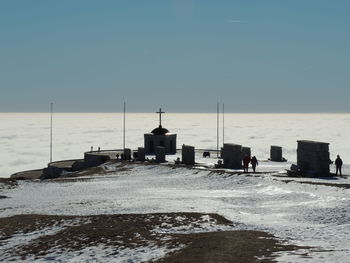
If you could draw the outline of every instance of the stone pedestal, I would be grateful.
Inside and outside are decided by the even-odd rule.
[[[277,162],[281,162],[283,161],[282,152],[282,147],[278,146],[271,146],[270,151],[270,160],[273,161]]]
[[[242,167],[242,146],[237,144],[224,144],[223,151],[223,166],[226,168],[237,169],[241,169]]]
[[[138,147],[138,155],[137,160],[143,162],[145,161],[145,149],[142,147]]]
[[[182,163],[188,165],[194,165],[195,161],[195,148],[192,146],[187,145],[183,145],[182,148]]]
[[[156,162],[161,163],[166,162],[166,148],[161,146],[159,146],[155,148]]]
[[[298,140],[297,159],[297,164],[300,171],[302,175],[309,176],[329,176],[330,170],[329,165],[330,167],[329,143],[310,141]]]
[[[126,160],[131,160],[131,149],[130,148],[125,148],[123,151],[125,161]]]

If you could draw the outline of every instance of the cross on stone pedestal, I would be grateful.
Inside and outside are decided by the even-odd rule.
[[[162,112],[161,107],[158,112],[155,112],[159,114],[159,125],[161,128],[161,114],[166,112]]]

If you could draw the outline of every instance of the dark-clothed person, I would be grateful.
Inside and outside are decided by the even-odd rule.
[[[338,175],[338,170],[341,177],[342,174],[341,169],[341,168],[343,164],[342,160],[338,154],[337,157],[335,161],[336,169],[336,175]]]
[[[251,160],[252,167],[254,174],[255,172],[257,164],[258,166],[258,161],[256,157],[254,155]]]
[[[244,172],[248,172],[249,162],[250,164],[251,158],[247,155],[246,155],[243,160],[243,164]]]

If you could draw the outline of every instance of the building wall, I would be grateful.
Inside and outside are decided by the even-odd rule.
[[[175,154],[176,152],[176,139],[177,135],[176,134],[156,135],[155,135],[151,133],[147,134],[144,134],[144,143],[145,153],[148,154],[154,154],[155,152],[156,147],[160,146],[165,147],[166,151],[166,154]]]
[[[303,175],[308,176],[328,176],[330,171],[329,166],[330,164],[329,145],[328,143],[319,142],[311,141],[298,141],[297,158],[297,163],[298,167]]]

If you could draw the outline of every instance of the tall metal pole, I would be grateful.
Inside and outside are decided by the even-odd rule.
[[[217,159],[219,156],[219,103],[217,103]]]
[[[52,161],[52,149],[53,143],[52,145],[53,131],[53,126],[52,128],[53,124],[53,103],[51,103],[51,113],[50,128],[50,164]]]
[[[126,104],[124,101],[124,109],[123,124],[123,149],[125,149],[125,120],[126,108]]]
[[[223,103],[222,108],[222,112],[223,118],[222,116],[223,122],[222,120],[223,129],[222,127],[223,131],[222,144],[224,144],[225,129],[225,125],[224,127],[225,121],[225,116],[224,118],[225,111],[225,107]]]

